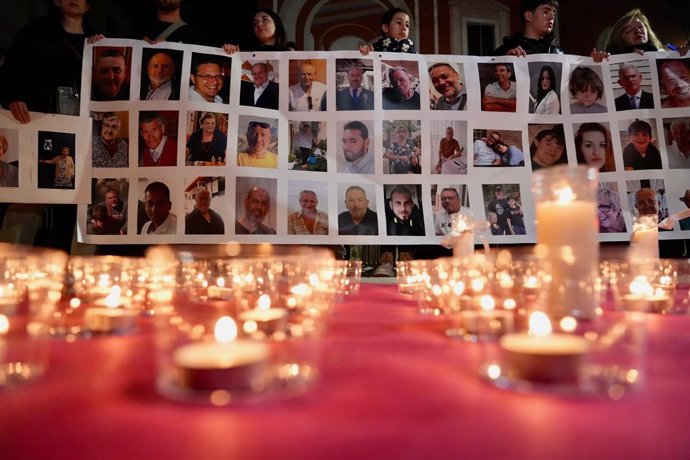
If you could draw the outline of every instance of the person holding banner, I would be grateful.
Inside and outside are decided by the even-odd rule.
[[[261,8],[257,11],[253,18],[253,28],[254,36],[251,42],[245,47],[244,51],[295,51],[294,43],[288,41],[286,34],[285,28],[279,16],[273,10]],[[233,44],[224,44],[223,48],[226,53],[233,54],[240,51],[240,46]]]
[[[504,37],[502,45],[492,52],[494,56],[506,55],[517,56],[525,56],[531,54],[563,54],[553,32],[558,6],[558,0],[522,0],[519,9],[520,19],[523,26],[523,33],[517,33],[510,37]]]

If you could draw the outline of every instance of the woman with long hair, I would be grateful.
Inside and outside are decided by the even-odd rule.
[[[556,80],[554,71],[549,65],[545,65],[540,69],[537,87],[537,96],[534,109],[534,114],[560,114],[560,105],[559,96],[556,90]]]
[[[599,123],[589,122],[581,125],[575,136],[575,140],[576,156],[578,164],[585,164],[596,168],[601,172],[611,172],[615,171],[615,164],[611,139],[609,131],[606,127]]]
[[[252,40],[248,45],[247,49],[241,51],[287,51],[294,50],[295,46],[292,42],[288,42],[285,28],[278,14],[271,10],[263,8],[258,10],[253,17],[253,29],[254,35]],[[226,53],[231,54],[240,51],[240,45],[226,44],[222,46]]]

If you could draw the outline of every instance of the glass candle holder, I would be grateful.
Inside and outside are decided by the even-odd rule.
[[[0,389],[17,387],[40,378],[44,373],[48,364],[50,341],[50,328],[62,290],[65,264],[67,255],[63,252],[46,249],[17,248],[3,245],[0,249]]]
[[[621,262],[608,265],[607,275],[612,297],[612,309],[620,311],[633,312],[643,312],[663,314],[685,314],[687,310],[687,291],[682,290],[677,293],[678,277],[678,267],[685,264],[671,260],[658,260],[644,264],[637,262]]]
[[[358,293],[360,288],[362,271],[362,260],[336,260],[334,262],[336,273],[337,294],[341,296],[354,295]]]
[[[579,319],[590,319],[594,317],[597,304],[598,294],[595,289],[598,272],[599,249],[598,240],[596,191],[598,174],[595,169],[582,166],[573,167],[563,165],[541,169],[532,175],[536,209],[537,253],[550,264],[552,280],[548,295],[551,315],[555,317],[573,316]]]
[[[630,260],[639,263],[643,263],[646,261],[654,261],[659,259],[659,240],[658,215],[654,214],[633,216],[633,226],[631,234],[629,254]]]

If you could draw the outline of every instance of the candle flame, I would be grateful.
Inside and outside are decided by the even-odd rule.
[[[529,334],[535,336],[546,336],[552,333],[552,326],[550,321],[547,315],[543,312],[539,311],[534,311],[536,312],[531,313],[529,319]]]
[[[106,296],[105,301],[105,306],[111,308],[117,308],[120,304],[121,288],[118,286],[113,286],[110,291],[110,293]]]
[[[483,295],[480,299],[480,305],[483,311],[489,311],[494,310],[495,306],[495,301],[493,297],[489,295]]]
[[[574,332],[577,327],[577,319],[571,316],[566,316],[561,319],[561,320],[559,324],[561,329],[562,330],[566,332]]]
[[[270,309],[271,305],[271,300],[270,296],[266,294],[262,294],[259,298],[257,302],[257,308],[261,310],[265,310]]]
[[[566,204],[571,202],[575,200],[576,196],[570,187],[571,186],[565,186],[564,188],[555,190],[558,197],[558,204]]]
[[[219,318],[215,325],[214,334],[216,341],[224,343],[230,342],[236,339],[237,335],[237,326],[235,322],[231,317],[227,316],[223,316]]]
[[[9,320],[7,316],[3,314],[0,314],[0,335],[4,335],[8,333],[9,329]]]
[[[529,288],[535,288],[539,285],[537,277],[533,276],[529,276],[524,282],[524,287]]]
[[[638,275],[632,281],[629,286],[630,293],[634,295],[643,295],[648,296],[653,295],[653,288],[645,275]]]
[[[225,279],[223,277],[219,277],[218,279],[217,277],[216,283],[218,287],[225,287]]]

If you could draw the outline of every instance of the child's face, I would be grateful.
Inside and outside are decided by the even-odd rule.
[[[585,106],[589,106],[595,103],[599,99],[597,90],[588,85],[584,90],[576,92],[575,97],[576,101],[581,104]]]
[[[647,148],[651,141],[651,136],[647,133],[643,131],[634,131],[630,137],[630,141],[638,152],[642,153],[646,153]]]
[[[514,198],[510,198],[509,200],[508,198],[508,203],[509,207],[514,208],[515,208],[516,204],[516,202]]]
[[[410,20],[408,14],[401,12],[399,12],[394,15],[392,21],[387,25],[382,25],[382,28],[386,36],[398,40],[407,39],[409,35],[410,24]]]

